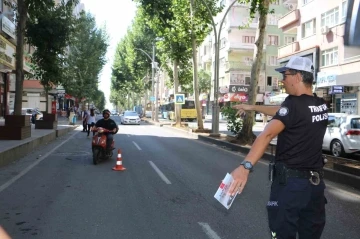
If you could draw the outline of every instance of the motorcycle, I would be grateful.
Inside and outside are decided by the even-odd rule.
[[[107,150],[106,143],[107,138],[106,134],[108,133],[112,133],[112,131],[100,127],[92,131],[94,131],[98,133],[93,136],[92,143],[93,163],[94,165],[98,164],[100,160],[105,160],[110,158],[113,156],[113,152],[114,146],[115,141],[113,140],[111,144],[111,150]]]

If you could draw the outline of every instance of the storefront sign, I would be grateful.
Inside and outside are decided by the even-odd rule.
[[[52,114],[56,114],[56,101],[52,101],[52,109],[51,107],[52,111],[51,109]]]
[[[333,86],[337,84],[336,79],[337,75],[325,72],[319,72],[317,76],[317,80],[316,81],[317,87],[324,87]]]
[[[344,93],[344,86],[332,86],[329,92],[329,94],[337,94]]]
[[[246,94],[242,93],[231,93],[231,96],[230,101],[233,102],[247,102],[248,100],[248,96]]]
[[[16,51],[16,47],[2,36],[0,36],[0,64],[2,64],[8,67],[9,67],[10,70],[14,70],[15,68],[15,60],[14,55]]]
[[[219,93],[224,94],[229,92],[229,90],[228,86],[222,86],[220,87],[219,88]]]
[[[4,15],[2,18],[2,31],[6,33],[8,35],[14,39],[16,39],[15,30],[15,24],[7,18]]]
[[[230,85],[229,90],[229,92],[233,93],[237,93],[241,92],[248,93],[250,88],[249,86],[244,86],[234,85]]]

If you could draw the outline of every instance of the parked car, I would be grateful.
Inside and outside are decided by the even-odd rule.
[[[135,124],[140,125],[140,121],[141,121],[139,116],[137,112],[135,111],[125,111],[124,113],[120,115],[120,120],[121,124]]]
[[[330,151],[333,156],[346,156],[346,154],[350,154],[360,152],[360,115],[351,115],[339,113],[329,113],[328,126],[324,137],[323,144],[323,150]]]
[[[256,112],[255,117],[255,121],[258,122],[262,122],[263,120],[263,114],[258,112]],[[272,118],[273,117],[268,115],[267,117],[267,121],[270,121]]]
[[[40,112],[39,109],[35,108],[22,108],[22,115],[29,115],[30,117],[30,123],[31,121],[31,117],[32,115],[36,115],[36,120],[43,120],[43,113]],[[13,115],[14,114],[14,110],[10,110],[10,115]]]
[[[152,111],[145,111],[145,117],[147,118],[151,118],[152,116]]]
[[[113,110],[111,111],[111,115],[116,116],[120,115],[119,114],[117,111]]]

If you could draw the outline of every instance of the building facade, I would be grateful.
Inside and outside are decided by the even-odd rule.
[[[350,47],[344,46],[344,29],[347,12],[347,0],[326,0],[326,4],[321,0],[284,0],[283,4],[294,10],[286,14],[279,20],[278,26],[285,34],[296,34],[296,39],[280,47],[278,51],[278,57],[281,65],[286,64],[290,57],[294,55],[308,57],[314,62],[316,83],[314,90],[318,96],[323,97],[327,102],[330,108],[330,112],[356,114],[360,114],[360,105],[357,103],[360,97],[359,89],[360,85],[360,48]]]
[[[221,31],[221,35],[219,44],[220,50],[219,63],[220,61],[219,78],[219,102],[246,102],[248,98],[248,93],[250,85],[251,68],[254,58],[255,41],[258,27],[258,15],[251,21],[249,11],[249,5],[236,2],[225,17]],[[269,8],[274,9],[274,13],[268,15],[265,40],[264,38],[263,58],[257,92],[258,93],[257,100],[258,104],[264,104],[264,96],[272,94],[280,94],[279,82],[281,75],[277,73],[274,69],[279,66],[278,57],[278,47],[283,44],[285,40],[283,31],[278,28],[278,21],[285,13],[289,11],[280,1],[273,1]],[[199,66],[210,73],[214,83],[215,53],[215,41],[214,34],[212,31],[207,38],[198,49]],[[224,6],[224,10],[216,18],[216,22],[220,22],[223,17],[226,10],[233,1],[227,0],[223,0],[219,2]],[[210,98],[210,109],[211,104],[214,100],[214,95],[211,91]],[[289,36],[295,37],[295,34],[289,34]]]

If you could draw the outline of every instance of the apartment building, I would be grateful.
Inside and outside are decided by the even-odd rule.
[[[344,46],[344,24],[346,19],[347,9],[347,0],[284,0],[283,4],[293,10],[283,16],[278,23],[278,27],[286,34],[296,34],[296,39],[288,42],[279,48],[278,53],[278,59],[281,65],[286,64],[290,57],[294,55],[308,57],[314,62],[316,82],[314,89],[315,92],[326,100],[330,108],[331,112],[341,112],[353,114],[360,114],[360,107],[358,103],[360,95],[359,91],[360,83],[360,48],[348,47]]]
[[[256,33],[258,26],[258,16],[251,21],[249,15],[249,7],[247,4],[237,3],[233,5],[225,18],[221,31],[220,44],[220,55],[219,86],[219,102],[247,102],[250,83],[251,68],[253,61],[254,54]],[[284,38],[284,34],[282,30],[278,28],[278,20],[290,10],[279,1],[273,1],[270,7],[274,9],[274,13],[268,15],[266,31],[266,35],[264,43],[264,52],[263,59],[258,87],[258,92],[257,103],[264,104],[264,95],[272,95],[280,93],[279,82],[281,75],[277,73],[274,69],[280,65],[277,59],[278,47],[291,39],[295,38],[296,34],[287,34],[290,38]],[[212,31],[199,48],[198,52],[199,66],[203,69],[211,73],[214,82],[215,52],[215,41],[214,34]],[[223,0],[219,2],[225,6],[223,12],[216,17],[217,23],[222,19],[227,8],[234,1],[228,0]],[[213,102],[213,91],[210,95],[210,101]]]

